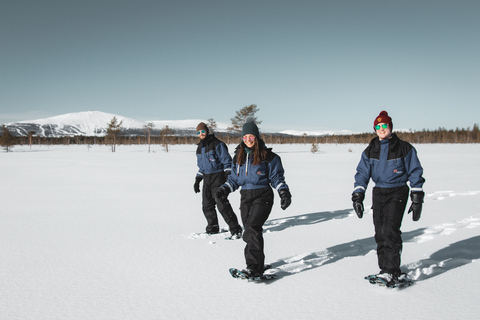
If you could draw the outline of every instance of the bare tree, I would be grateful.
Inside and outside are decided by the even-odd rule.
[[[112,152],[116,152],[116,146],[118,138],[122,135],[123,126],[122,128],[123,120],[118,123],[116,116],[114,116],[108,125],[107,130],[107,136],[106,134],[107,141],[111,142],[112,146]]]
[[[13,136],[5,125],[3,125],[2,128],[2,134],[0,137],[0,145],[5,148],[5,149],[8,153],[9,151],[15,144],[15,137]]]
[[[254,121],[257,125],[261,124],[261,121],[258,121],[257,117],[255,117],[255,113],[259,111],[259,110],[257,106],[257,105],[253,104],[244,107],[238,111],[236,111],[236,116],[233,118],[231,118],[232,126],[227,128],[228,130],[236,132],[241,132],[243,124],[245,123],[246,118],[250,116],[253,117]]]
[[[151,137],[151,132],[155,126],[155,124],[153,123],[148,123],[148,124],[144,126],[144,130],[147,134],[148,150],[149,154],[150,153]]]
[[[160,137],[162,141],[162,145],[165,149],[168,154],[168,145],[169,141],[168,140],[168,136],[173,133],[172,128],[171,130],[167,124],[166,126],[161,129],[160,133]]]

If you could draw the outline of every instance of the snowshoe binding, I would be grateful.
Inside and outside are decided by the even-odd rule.
[[[372,284],[377,284],[383,287],[392,288],[404,288],[412,285],[415,283],[411,280],[407,279],[407,275],[404,273],[402,273],[398,276],[388,273],[381,273],[379,274],[366,276],[365,279],[369,281]]]
[[[278,277],[277,275],[273,273],[269,273],[265,274],[265,273],[256,272],[250,269],[245,269],[241,270],[234,268],[230,268],[229,271],[232,276],[232,277],[249,281],[260,281],[276,279]],[[264,271],[273,268],[268,264],[264,266]]]

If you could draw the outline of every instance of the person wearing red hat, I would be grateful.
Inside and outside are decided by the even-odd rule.
[[[375,240],[377,244],[377,255],[380,272],[377,277],[383,279],[387,282],[396,282],[401,277],[405,277],[400,268],[400,261],[402,249],[401,226],[408,199],[409,190],[412,203],[407,213],[412,212],[413,221],[419,221],[424,197],[423,186],[425,180],[423,176],[423,170],[414,147],[409,143],[400,139],[393,131],[393,121],[386,111],[382,111],[375,119],[373,126],[377,137],[371,140],[370,144],[363,152],[356,170],[354,188],[352,196],[353,207],[358,217],[362,219],[364,210],[363,201],[370,178],[374,183],[372,204],[375,233]]]

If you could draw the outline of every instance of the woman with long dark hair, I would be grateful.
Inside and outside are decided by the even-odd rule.
[[[246,263],[246,269],[242,271],[250,278],[257,278],[263,276],[265,259],[264,252],[263,226],[270,214],[273,206],[274,198],[272,187],[277,190],[281,199],[281,207],[284,211],[291,203],[291,194],[284,178],[284,170],[279,156],[271,151],[271,147],[267,149],[264,142],[261,138],[257,126],[250,117],[242,128],[242,136],[243,140],[236,149],[232,165],[232,171],[225,184],[219,187],[214,197],[220,202],[226,202],[229,193],[234,191],[241,187],[241,202],[240,206],[241,216],[244,227],[243,240],[247,243],[244,251]]]

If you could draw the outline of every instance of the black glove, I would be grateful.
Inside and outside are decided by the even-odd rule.
[[[363,202],[365,195],[363,192],[356,192],[352,194],[353,207],[359,219],[360,217],[360,220],[363,216],[364,209]]]
[[[195,193],[199,193],[200,191],[200,183],[203,179],[203,177],[199,176],[198,175],[195,179],[194,187],[194,191]]]
[[[227,199],[230,192],[230,190],[228,186],[222,185],[217,190],[214,196],[217,203],[225,203],[228,201]]]
[[[424,198],[424,192],[422,191],[414,191],[416,192],[411,192],[410,197],[412,201],[412,203],[408,211],[408,213],[409,213],[413,211],[413,213],[412,217],[413,221],[418,221],[420,218],[422,209],[422,205]]]
[[[291,203],[291,195],[288,189],[282,189],[280,190],[279,191],[279,195],[281,199],[281,209],[285,210],[285,209],[289,207]]]

